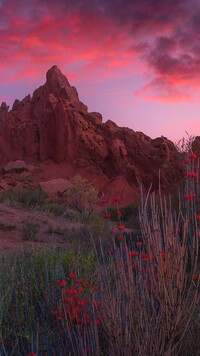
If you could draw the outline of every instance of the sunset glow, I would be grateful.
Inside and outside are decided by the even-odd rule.
[[[119,125],[129,127],[136,131],[142,131],[153,138],[163,135],[174,141],[178,141],[187,131],[192,135],[200,135],[200,4],[198,0],[148,0],[125,0],[121,1],[111,0],[56,0],[34,0],[30,1],[0,0],[0,102],[5,101],[12,107],[13,101],[17,98],[21,99],[45,82],[45,74],[50,67],[56,64],[77,89],[81,100],[87,105],[89,111],[97,111],[102,113],[104,121],[110,119]]]

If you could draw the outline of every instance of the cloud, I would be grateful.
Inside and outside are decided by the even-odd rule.
[[[190,101],[194,99],[193,90],[200,94],[200,63],[199,26],[200,6],[197,0],[144,0],[125,0],[121,1],[113,0],[73,0],[40,0],[25,1],[5,0],[0,2],[0,75],[2,83],[14,82],[28,75],[30,81],[34,81],[42,76],[40,75],[55,63],[62,68],[74,67],[79,75],[79,81],[95,75],[95,80],[100,81],[109,78],[130,76],[131,72],[138,71],[142,77],[144,85],[134,94],[147,100],[168,101]]]

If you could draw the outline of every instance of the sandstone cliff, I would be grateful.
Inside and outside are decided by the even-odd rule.
[[[101,114],[88,112],[88,108],[80,101],[76,88],[70,85],[67,79],[55,65],[47,72],[45,84],[34,91],[32,98],[29,94],[21,101],[16,99],[11,110],[7,107],[6,103],[2,103],[0,107],[0,162],[1,166],[11,160],[22,159],[29,163],[40,162],[51,160],[58,164],[66,163],[96,178],[98,189],[105,190],[110,189],[116,190],[116,184],[119,190],[124,190],[124,194],[129,194],[138,191],[138,185],[142,182],[147,190],[152,182],[154,190],[158,185],[158,172],[161,168],[162,186],[167,190],[181,177],[183,168],[180,160],[180,156],[173,143],[164,137],[153,139],[140,132],[136,132],[126,127],[119,127],[113,122],[109,120],[104,123]]]

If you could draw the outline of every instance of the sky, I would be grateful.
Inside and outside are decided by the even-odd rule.
[[[15,99],[22,99],[41,85],[45,83],[47,70],[56,64],[65,75],[71,84],[77,88],[80,100],[86,104],[90,112],[100,112],[103,116],[103,121],[112,120],[120,127],[128,127],[136,131],[141,131],[152,138],[164,136],[176,142],[184,136],[186,131],[191,135],[200,136],[200,0],[55,0],[0,0],[0,103],[4,101],[11,107]]]

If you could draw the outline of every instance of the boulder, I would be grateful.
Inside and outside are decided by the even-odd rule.
[[[9,162],[5,165],[4,165],[3,169],[5,173],[10,173],[15,172],[20,173],[26,170],[27,170],[27,168],[26,163],[22,160],[17,160],[15,161],[11,161]]]
[[[68,189],[72,187],[72,183],[69,180],[65,179],[53,179],[53,180],[42,182],[39,183],[40,189],[50,197],[55,196],[61,195]]]

